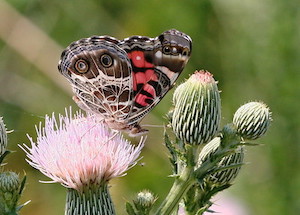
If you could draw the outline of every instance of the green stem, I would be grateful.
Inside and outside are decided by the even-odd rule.
[[[83,191],[79,191],[72,189],[68,189],[66,203],[65,211],[65,215],[92,215],[96,214],[101,215],[115,215],[115,210],[108,190],[108,186],[106,184],[99,187],[91,187],[87,188]]]
[[[182,169],[181,175],[177,178],[176,178],[174,183],[168,195],[156,213],[156,215],[170,215],[178,205],[184,195],[189,188],[195,183],[195,179],[193,174],[194,168],[191,166],[187,166]]]

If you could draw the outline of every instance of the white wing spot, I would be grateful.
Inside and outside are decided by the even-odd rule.
[[[156,59],[157,58],[161,58],[162,56],[162,52],[161,51],[157,51],[155,54]]]

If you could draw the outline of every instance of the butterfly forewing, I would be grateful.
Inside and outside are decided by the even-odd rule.
[[[152,38],[141,36],[135,36],[127,38],[120,42],[120,47],[124,49],[127,52],[132,64],[133,72],[133,80],[134,98],[134,108],[135,114],[130,117],[131,121],[137,121],[145,116],[153,107],[159,103],[164,95],[168,92],[182,71],[190,56],[191,50],[191,40],[189,36],[174,29],[162,33],[162,34],[156,38]]]
[[[132,69],[127,55],[125,51],[121,49],[115,44],[105,39],[105,37],[93,37],[91,38],[83,39],[73,43],[64,51],[59,65],[59,69],[64,76],[69,80],[73,88],[74,93],[80,103],[80,107],[84,106],[84,109],[100,115],[105,119],[114,119],[121,122],[126,119],[131,111],[132,107],[133,90],[132,89]],[[87,69],[83,70],[80,69],[80,62],[84,62]]]

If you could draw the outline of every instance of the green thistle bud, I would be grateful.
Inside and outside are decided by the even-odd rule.
[[[244,139],[253,140],[254,140],[260,137],[265,134],[269,126],[272,119],[271,118],[271,113],[267,105],[261,102],[250,102],[248,103],[243,105],[238,109],[234,115],[233,119],[233,123],[236,127],[238,134],[242,136]]]
[[[145,190],[138,193],[136,199],[133,200],[135,207],[138,211],[149,212],[152,207],[157,199],[154,195],[154,194],[149,191]]]
[[[19,189],[20,183],[19,175],[14,172],[4,172],[0,174],[0,191],[3,192],[13,192]]]
[[[179,139],[191,144],[198,145],[206,143],[214,137],[219,128],[220,117],[221,113],[221,105],[219,92],[217,87],[217,83],[209,72],[201,70],[202,71],[197,71],[185,82],[178,86],[174,93],[173,97],[174,109],[172,113],[172,120],[171,120],[173,131]]]
[[[243,147],[240,147],[235,150],[235,152],[224,157],[221,160],[217,165],[217,169],[222,169],[207,176],[204,181],[207,183],[219,186],[230,184],[237,176],[240,170],[241,166],[239,165],[243,163],[244,156],[244,152]],[[221,141],[219,137],[218,137],[216,138],[215,138],[206,145],[203,148],[199,156],[198,164],[198,168],[206,160],[211,158],[213,154],[217,149],[220,145],[220,141]]]
[[[21,182],[19,178],[19,175],[14,172],[2,172],[4,173],[0,173],[0,214],[15,214],[15,213],[18,209],[17,204],[21,194]]]
[[[2,117],[0,117],[0,156],[6,151],[7,145],[7,132],[6,127],[3,121]]]

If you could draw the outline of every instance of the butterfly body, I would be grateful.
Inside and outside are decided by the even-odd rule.
[[[141,134],[148,131],[140,127],[139,123],[142,119],[162,98],[167,93],[174,83],[183,69],[190,56],[191,48],[191,41],[190,37],[183,33],[176,30],[168,30],[156,38],[152,38],[141,36],[133,36],[122,40],[118,40],[112,37],[106,36],[95,36],[73,42],[63,52],[58,66],[59,70],[68,80],[71,84],[75,95],[74,98],[79,107],[89,112],[96,114],[107,123],[110,128],[117,130],[124,130],[129,132],[132,136]]]

